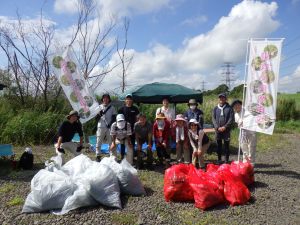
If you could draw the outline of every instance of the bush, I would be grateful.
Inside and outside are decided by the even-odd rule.
[[[296,101],[293,99],[286,99],[282,98],[284,99],[279,99],[278,101],[276,115],[277,113],[277,120],[286,121],[291,120],[295,120],[299,119],[299,114],[300,114],[297,110],[296,105]]]
[[[57,127],[64,117],[64,115],[52,113],[53,112],[40,113],[32,111],[19,111],[17,115],[10,118],[8,120],[5,127],[0,134],[0,138],[1,142],[6,143],[11,143],[19,145],[32,144],[47,144],[51,143],[53,139],[57,132]]]

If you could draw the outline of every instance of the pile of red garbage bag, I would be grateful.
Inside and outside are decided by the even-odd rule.
[[[182,164],[174,165],[165,171],[164,184],[164,194],[166,202],[173,201],[177,201],[181,202],[186,201],[194,201],[196,207],[204,210],[213,206],[224,203],[228,203],[233,206],[236,205],[241,205],[247,203],[252,196],[247,187],[254,182],[254,169],[250,162],[243,163],[241,162],[233,162],[230,164],[224,164],[220,166],[219,165],[209,164],[207,166],[206,172],[200,169],[196,169],[196,167],[191,164],[190,165]]]

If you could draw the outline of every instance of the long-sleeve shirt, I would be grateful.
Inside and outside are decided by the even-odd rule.
[[[166,143],[164,144],[168,145],[170,133],[170,124],[167,119],[165,119],[165,123],[164,128],[163,130],[159,130],[158,127],[157,122],[154,123],[153,128],[153,135],[155,142],[155,144],[159,146],[160,145],[163,143]]]
[[[195,110],[189,109],[189,110],[185,112],[184,116],[188,122],[189,121],[191,120],[189,119],[196,119],[199,123],[201,127],[202,128],[203,128],[204,120],[203,115],[203,111],[197,108]]]

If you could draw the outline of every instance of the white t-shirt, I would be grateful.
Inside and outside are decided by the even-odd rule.
[[[175,120],[175,111],[174,109],[169,107],[169,108],[166,109],[164,106],[161,107],[156,110],[156,115],[158,115],[160,113],[164,113],[165,117],[169,120],[168,121],[172,122],[170,121]]]
[[[105,114],[105,115],[102,116],[98,122],[98,126],[96,127],[101,128],[106,128],[107,126],[107,125],[111,124],[112,120],[112,116],[115,115],[116,115],[116,111],[114,107],[115,106],[111,106]],[[104,111],[108,108],[110,104],[109,104],[106,106],[102,104],[100,106],[100,110]]]

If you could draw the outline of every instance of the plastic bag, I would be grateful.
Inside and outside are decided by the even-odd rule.
[[[225,182],[224,189],[224,195],[226,199],[232,206],[237,205],[242,205],[246,203],[247,203],[251,196],[251,194],[248,189],[241,181],[232,180],[228,180]]]
[[[61,169],[62,164],[63,160],[61,155],[56,155],[58,156],[51,157],[51,159],[46,161],[45,164],[45,170],[49,170],[47,171],[53,172]]]
[[[31,193],[27,197],[24,205],[22,211],[23,213],[40,212],[49,210],[54,209],[62,208],[64,204],[66,199],[74,193],[76,186],[68,176],[60,171],[52,172],[42,169],[34,176],[31,182]]]
[[[127,160],[125,159],[122,160],[121,164],[117,163],[114,156],[109,156],[111,157],[106,157],[101,160],[100,164],[106,165],[111,168],[117,177],[120,185],[121,192],[125,194],[134,195],[145,195],[146,193],[144,188],[140,180],[139,181],[137,170],[129,164]]]
[[[86,155],[80,154],[69,161],[61,167],[61,170],[66,174],[72,178],[74,180],[75,180],[80,176],[91,166],[92,166],[94,162],[88,157]]]
[[[165,171],[164,182],[164,194],[166,202],[171,201],[193,201],[194,199],[194,195],[192,187],[190,186],[188,174],[191,166],[183,164],[178,164],[180,165],[175,165],[171,167]]]
[[[244,162],[246,163],[240,162],[232,162],[231,165],[231,171],[234,175],[234,176],[239,178],[244,184],[248,186],[249,185],[253,183],[254,183],[254,169],[251,163],[249,162]]]
[[[81,178],[86,180],[89,185],[89,189],[88,191],[93,198],[98,202],[102,204],[110,207],[121,208],[120,191],[118,180],[115,174],[108,166],[100,164],[96,162],[93,162],[93,165],[88,168],[82,176]]]
[[[211,164],[207,164],[206,169],[207,172],[216,172],[220,166],[219,165]]]

